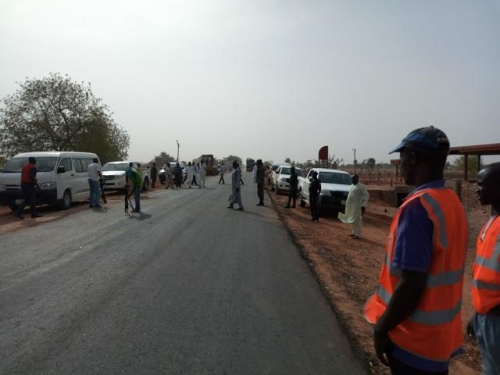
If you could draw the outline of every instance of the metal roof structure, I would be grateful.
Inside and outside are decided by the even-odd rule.
[[[478,170],[482,169],[481,168],[481,156],[490,155],[500,155],[500,143],[496,143],[494,144],[490,144],[474,145],[466,146],[450,147],[449,155],[463,155],[465,160],[464,161],[464,180],[468,182],[468,155],[478,155]]]

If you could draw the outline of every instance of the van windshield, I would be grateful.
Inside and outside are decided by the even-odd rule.
[[[14,158],[10,160],[6,163],[2,173],[21,173],[22,167],[28,163],[28,157],[20,157],[18,158]],[[57,161],[57,157],[36,157],[36,166],[37,172],[49,172],[54,170]]]
[[[102,171],[125,171],[128,167],[128,163],[124,162],[126,163],[107,163],[102,167]]]

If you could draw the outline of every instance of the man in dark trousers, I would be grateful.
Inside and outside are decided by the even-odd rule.
[[[296,208],[296,200],[298,192],[298,176],[295,170],[295,168],[293,165],[290,169],[291,173],[289,181],[289,187],[288,202],[285,208],[290,208],[290,204],[293,200],[293,206],[291,207]]]
[[[155,188],[155,186],[157,178],[157,170],[156,163],[153,163],[151,168],[150,171],[151,178],[152,182],[152,188]]]
[[[257,168],[256,172],[257,194],[258,194],[259,202],[256,206],[264,206],[264,193],[265,173],[265,169],[263,163],[261,159],[258,159],[256,163]]]
[[[181,188],[182,180],[182,169],[179,164],[178,162],[177,162],[174,168],[174,175],[175,183],[176,187]]]
[[[37,185],[37,181],[36,177],[37,171],[36,166],[36,159],[33,157],[29,157],[27,164],[23,166],[21,176],[21,187],[23,194],[24,199],[22,203],[15,212],[15,216],[20,219],[24,219],[22,213],[26,205],[30,205],[31,215],[32,218],[42,217],[43,215],[37,213],[36,207],[36,193],[35,189]]]
[[[321,183],[318,177],[318,172],[313,170],[312,175],[312,180],[309,186],[309,202],[312,219],[310,220],[314,221],[319,222],[318,207],[318,203],[319,195],[321,191]]]

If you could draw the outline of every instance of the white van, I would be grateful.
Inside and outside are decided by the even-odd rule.
[[[100,159],[95,153],[79,152],[69,152],[50,151],[46,152],[31,152],[18,154],[7,162],[0,174],[0,204],[9,206],[14,211],[23,197],[21,189],[21,171],[23,166],[28,163],[28,158],[33,156],[36,160],[38,187],[36,196],[37,205],[47,204],[52,205],[59,205],[64,209],[69,208],[72,201],[84,201],[89,199],[88,166],[94,158]]]

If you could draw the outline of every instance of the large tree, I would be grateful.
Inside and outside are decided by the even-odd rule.
[[[54,150],[63,151],[85,151],[97,153],[103,163],[108,161],[126,159],[129,145],[129,135],[125,130],[115,123],[108,108],[101,100],[93,95],[90,84],[78,83],[73,81],[67,76],[51,73],[48,77],[41,79],[27,79],[16,92],[3,100],[4,108],[0,110],[0,146],[8,157],[21,152]]]

